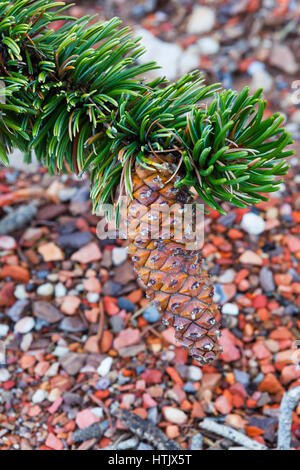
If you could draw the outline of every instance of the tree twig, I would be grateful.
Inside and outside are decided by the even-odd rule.
[[[212,432],[216,434],[229,439],[234,442],[239,444],[248,449],[253,450],[268,450],[267,447],[251,439],[245,435],[227,426],[221,425],[212,420],[206,417],[199,425],[200,428],[207,431]]]
[[[280,408],[279,422],[278,435],[278,441],[277,446],[278,450],[290,450],[291,438],[292,412],[297,404],[300,397],[300,386],[297,387],[295,387],[284,393],[281,403]]]
[[[153,446],[160,450],[182,450],[182,448],[174,441],[168,439],[165,434],[150,421],[142,418],[132,412],[131,414],[128,410],[124,409],[117,412],[117,415],[121,421],[127,428],[141,439],[145,439],[151,442]]]

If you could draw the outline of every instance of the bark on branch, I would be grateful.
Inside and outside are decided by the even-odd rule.
[[[279,425],[278,432],[278,442],[277,446],[278,450],[289,450],[291,443],[291,436],[292,416],[292,412],[296,406],[300,397],[300,386],[295,387],[284,393],[280,407]]]
[[[217,423],[213,420],[206,418],[198,425],[202,429],[208,431],[229,439],[234,442],[241,445],[246,448],[252,450],[268,450],[267,447],[251,439],[245,435],[227,426],[221,425]]]

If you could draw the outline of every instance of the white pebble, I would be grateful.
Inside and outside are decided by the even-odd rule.
[[[0,324],[0,337],[6,336],[9,330],[9,326],[4,324]]]
[[[114,265],[117,266],[123,263],[127,258],[127,248],[117,247],[112,250],[112,260]]]
[[[195,6],[192,13],[189,17],[187,25],[187,34],[200,34],[211,31],[214,26],[215,22],[215,14],[214,10],[205,6]]]
[[[241,227],[248,233],[252,235],[258,235],[262,233],[264,231],[265,227],[265,221],[259,215],[249,212],[244,215],[241,222]]]
[[[47,397],[47,395],[48,395],[46,391],[39,389],[33,394],[32,399],[32,403],[40,403],[44,401]]]
[[[22,337],[22,341],[21,342],[20,347],[22,351],[28,351],[30,347],[33,340],[33,336],[31,332],[29,332]]]
[[[163,408],[163,413],[166,419],[170,422],[176,424],[184,424],[187,420],[188,418],[186,414],[181,410],[170,406],[167,406]]]
[[[219,44],[214,38],[210,37],[201,37],[197,42],[198,49],[201,54],[210,55],[216,54],[219,50]]]
[[[40,285],[36,291],[37,295],[44,296],[50,296],[53,294],[54,290],[53,285],[50,283],[47,283]]]
[[[223,305],[222,309],[222,313],[224,314],[236,316],[239,314],[239,309],[237,305],[232,303],[227,303]]]
[[[223,284],[228,284],[233,282],[236,275],[236,272],[232,269],[228,269],[222,273],[219,277],[219,282]]]
[[[202,372],[200,368],[192,365],[193,366],[189,366],[188,373],[188,378],[193,381],[200,381],[202,377]]]
[[[18,285],[17,285],[15,290],[14,292],[14,296],[18,299],[20,300],[28,298],[28,294],[25,289],[25,286],[22,284]]]
[[[99,298],[99,294],[98,293],[90,292],[88,293],[87,294],[87,299],[89,303],[94,303],[98,302]]]
[[[15,324],[14,330],[16,333],[20,333],[23,334],[27,333],[33,329],[35,324],[35,322],[33,318],[28,316],[26,316],[22,318]]]
[[[111,357],[106,357],[101,363],[98,368],[97,371],[100,376],[105,377],[109,372],[111,368],[113,360]]]
[[[48,377],[52,377],[56,375],[57,375],[59,368],[59,364],[60,363],[56,362],[52,364],[51,365],[47,371],[46,370],[45,376]]]
[[[55,290],[55,297],[57,298],[64,297],[66,295],[67,291],[66,287],[60,282],[56,284],[55,287],[54,292]]]
[[[52,353],[53,355],[57,357],[61,357],[68,353],[69,351],[70,350],[66,347],[62,346],[56,346],[53,352]]]
[[[50,392],[48,396],[48,400],[51,402],[55,402],[58,398],[60,398],[62,393],[60,389],[56,388],[53,388]]]
[[[11,375],[7,369],[1,368],[0,371],[0,382],[4,382],[8,380],[9,379]]]
[[[90,411],[95,415],[101,419],[102,417],[103,419],[103,408],[99,407],[93,407],[95,408],[91,408]]]

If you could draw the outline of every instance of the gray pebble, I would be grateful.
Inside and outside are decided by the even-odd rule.
[[[116,334],[120,332],[124,329],[124,322],[122,318],[118,315],[114,315],[116,316],[112,316],[109,321],[114,333],[116,333]]]
[[[191,439],[190,450],[202,450],[203,448],[203,439],[202,434],[198,433],[196,434],[194,434]]]
[[[116,446],[117,451],[118,450],[125,450],[132,449],[136,448],[139,442],[137,438],[135,437],[133,437],[129,439],[121,442]]]
[[[146,308],[143,314],[143,318],[149,323],[154,323],[158,321],[160,319],[161,315],[157,309],[154,305],[150,305],[150,306]]]

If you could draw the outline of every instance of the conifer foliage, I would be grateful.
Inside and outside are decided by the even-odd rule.
[[[24,0],[0,1],[0,161],[9,165],[8,155],[13,146],[21,149],[29,163],[33,151],[51,174],[71,172],[78,174],[85,172],[91,176],[91,195],[95,210],[100,203],[117,202],[116,192],[125,193],[132,198],[135,191],[133,175],[137,168],[160,173],[165,156],[171,157],[176,169],[170,177],[175,190],[181,187],[187,194],[192,187],[209,207],[223,213],[222,202],[226,201],[240,207],[266,200],[266,193],[277,190],[281,181],[277,177],[285,174],[289,168],[284,159],[294,152],[285,149],[293,140],[281,125],[284,118],[277,113],[264,120],[266,103],[262,98],[262,89],[251,96],[247,87],[240,94],[231,90],[222,90],[219,84],[206,86],[199,71],[191,72],[172,84],[162,77],[151,82],[142,79],[145,73],[157,67],[156,63],[138,64],[137,59],[144,53],[140,43],[129,28],[121,27],[118,17],[104,22],[91,22],[90,16],[77,19],[66,16],[67,6],[62,2],[53,2],[49,0]],[[54,30],[52,24],[60,20],[63,26]],[[210,96],[210,103],[203,101]]]

